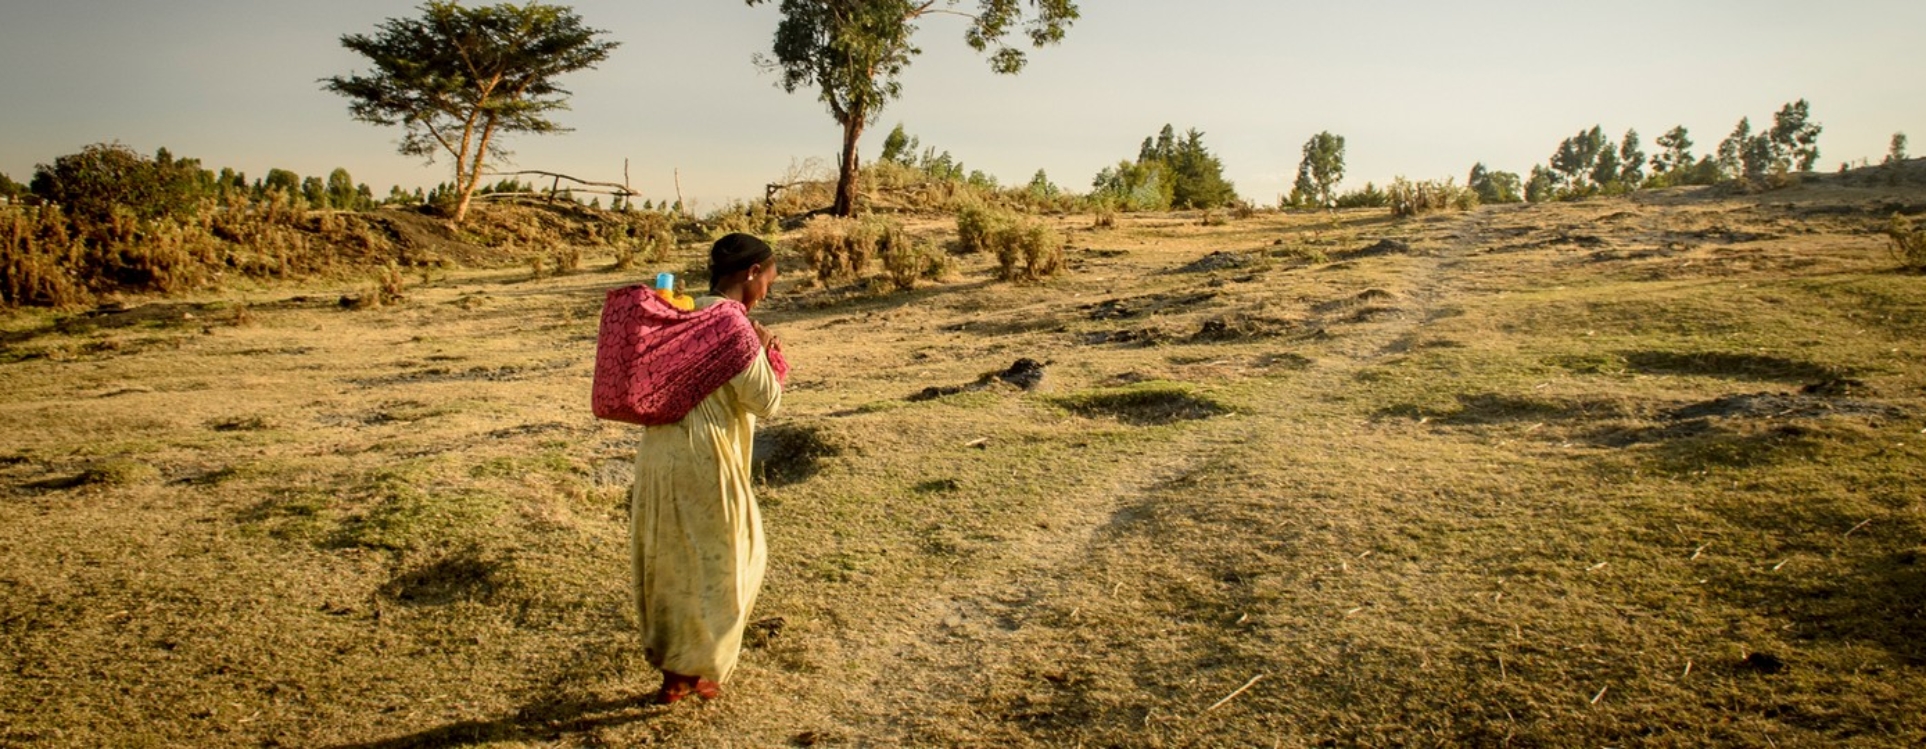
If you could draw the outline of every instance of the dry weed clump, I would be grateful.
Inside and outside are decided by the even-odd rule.
[[[1905,270],[1926,270],[1926,229],[1917,228],[1911,220],[1902,214],[1894,213],[1887,230],[1891,250]]]
[[[1416,216],[1426,213],[1448,210],[1468,211],[1474,209],[1478,204],[1476,193],[1468,188],[1455,185],[1454,180],[1412,182],[1398,176],[1385,192],[1394,217]]]

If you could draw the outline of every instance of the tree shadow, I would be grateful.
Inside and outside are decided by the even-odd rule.
[[[499,719],[462,721],[402,736],[365,742],[332,745],[329,749],[426,749],[432,747],[455,747],[498,742],[552,741],[597,729],[654,719],[666,709],[650,704],[645,696],[621,699],[593,701],[582,700],[537,701]]]

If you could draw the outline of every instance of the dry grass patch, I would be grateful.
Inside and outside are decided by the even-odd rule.
[[[456,271],[409,287],[404,302],[350,313],[334,305],[343,285],[249,294],[247,325],[232,322],[230,298],[202,297],[89,316],[25,313],[0,321],[0,436],[0,713],[0,743],[57,746],[786,745],[1911,745],[1923,742],[1926,509],[1914,490],[1926,458],[1926,368],[1912,351],[1926,324],[1916,276],[1892,273],[1881,201],[1919,199],[1821,178],[1759,200],[1688,190],[1547,206],[1492,206],[1398,222],[1381,211],[1258,215],[1216,228],[1183,217],[1128,215],[1097,233],[1086,216],[1050,221],[1070,245],[1077,284],[1005,284],[992,254],[956,255],[953,274],[893,294],[782,281],[760,316],[782,335],[794,369],[783,412],[761,435],[770,569],[743,664],[721,702],[667,710],[638,704],[656,683],[631,634],[625,548],[633,433],[589,418],[584,398],[600,294],[630,276]],[[944,217],[901,216],[907,234],[944,241],[960,228]],[[1047,372],[1032,390],[994,378],[1026,358]],[[1129,330],[1161,334],[1130,345],[1086,345]],[[122,479],[51,485],[111,464]],[[910,394],[983,381],[993,385],[912,402]],[[1216,253],[1249,263],[1175,273]],[[696,248],[677,248],[659,269],[699,264]]]

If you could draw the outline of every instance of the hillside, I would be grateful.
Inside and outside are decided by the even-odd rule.
[[[640,704],[657,684],[631,633],[625,517],[634,434],[585,407],[602,291],[699,262],[692,244],[664,266],[532,278],[528,267],[409,276],[403,304],[344,310],[345,285],[276,286],[71,314],[20,310],[0,331],[0,746],[1295,746],[1318,745],[1911,746],[1926,743],[1926,406],[1926,277],[1895,271],[1883,230],[1891,213],[1926,210],[1926,189],[1831,177],[1751,197],[1694,188],[1393,220],[1381,210],[1262,215],[1206,227],[1198,214],[1124,215],[1113,230],[1064,215],[1072,271],[1043,286],[993,282],[988,258],[962,258],[958,275],[907,293],[809,287],[791,266],[764,313],[795,365],[784,412],[761,437],[770,569],[744,662],[722,701],[661,709]],[[1025,358],[1042,367],[1033,389],[995,377]],[[954,223],[929,216],[910,230],[947,240]]]

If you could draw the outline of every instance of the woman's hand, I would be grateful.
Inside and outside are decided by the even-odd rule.
[[[780,352],[780,343],[778,337],[758,322],[752,320],[751,323],[762,347],[766,349],[774,349]]]

